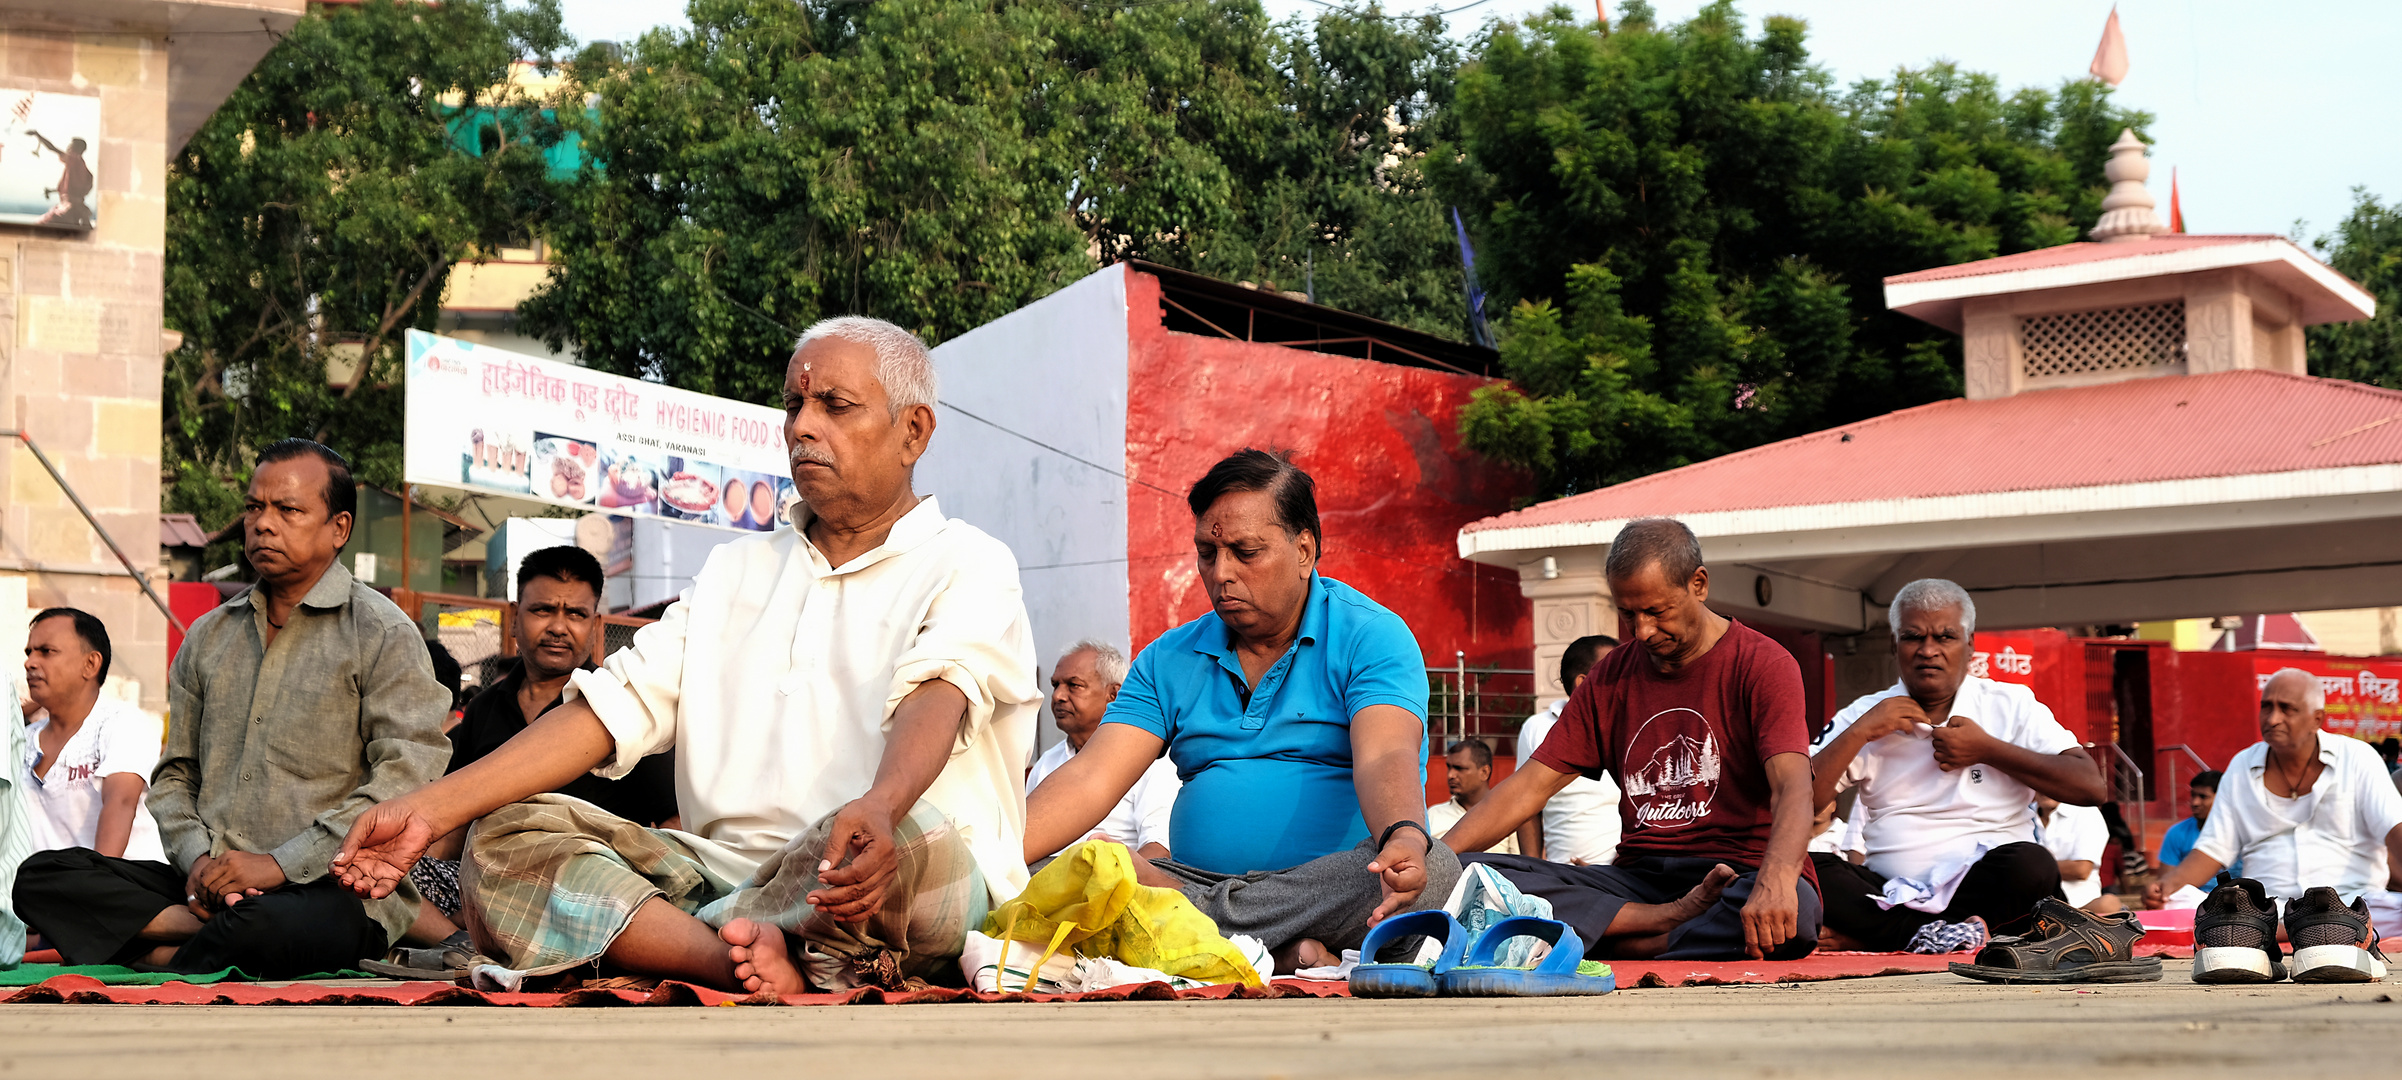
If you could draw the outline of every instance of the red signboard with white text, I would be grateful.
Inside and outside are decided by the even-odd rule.
[[[2371,741],[2402,734],[2402,661],[2308,656],[2291,656],[2266,652],[2253,654],[2256,685],[2264,687],[2272,673],[2287,667],[2297,668],[2317,677],[2325,696],[2325,730]]]
[[[1974,635],[1970,675],[2000,682],[2033,686],[2037,666],[2035,660],[2036,643],[2031,635],[1999,633],[1979,633]]]

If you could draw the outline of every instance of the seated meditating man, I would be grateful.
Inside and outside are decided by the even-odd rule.
[[[2341,969],[2382,977],[2384,965],[2375,943],[2382,936],[2402,934],[2402,897],[2388,891],[2393,866],[2402,865],[2402,801],[2374,749],[2364,741],[2325,731],[2324,688],[2317,675],[2287,667],[2268,677],[2259,694],[2260,741],[2233,756],[2191,852],[2145,887],[2144,906],[2157,909],[2186,885],[2209,893],[2196,916],[2196,941],[2213,956],[2197,958],[2197,981],[2249,981],[2226,970],[2229,942],[2218,935],[2236,931],[2248,918],[2273,921],[2284,911],[2280,936],[2300,922],[2311,930],[2308,940],[2295,940],[2296,981],[2310,981],[2300,949],[2316,949],[2328,965],[2318,979],[2352,981]],[[2222,869],[2241,863],[2244,878],[2212,888]],[[2266,975],[2269,959],[2253,956],[2251,967]],[[2222,978],[2203,978],[2215,966]]]
[[[1615,776],[1623,830],[1613,865],[1584,866],[1513,855],[1469,854],[1462,861],[1492,865],[1526,894],[1543,896],[1587,943],[1587,958],[1790,959],[1809,954],[1819,934],[1820,899],[1806,852],[1813,826],[1802,675],[1790,652],[1762,634],[1708,610],[1708,575],[1698,541],[1682,522],[1653,518],[1628,522],[1610,546],[1603,568],[1623,639],[1641,647],[1618,647],[1586,674],[1530,762],[1499,785],[1442,838],[1452,848],[1478,852],[1521,826],[1576,776]]]
[[[1028,775],[1027,788],[1030,794],[1088,743],[1126,679],[1130,664],[1122,650],[1106,642],[1088,639],[1071,646],[1057,661],[1050,680],[1052,691],[1049,704],[1055,723],[1065,738],[1038,757]],[[1142,859],[1171,858],[1171,817],[1180,787],[1173,762],[1164,756],[1156,760],[1100,824],[1096,835],[1122,843]]]
[[[599,962],[618,971],[730,989],[787,993],[943,976],[990,904],[1025,887],[1023,785],[1039,690],[1017,566],[1009,548],[912,491],[912,472],[935,432],[935,373],[929,352],[909,331],[882,321],[848,316],[814,324],[797,343],[784,378],[785,440],[799,499],[776,532],[743,535],[716,548],[688,591],[599,669],[571,674],[560,703],[475,763],[357,822],[337,862],[346,885],[370,896],[392,888],[435,838],[471,822],[461,869],[463,909],[479,950],[531,975]],[[645,757],[672,749],[683,829],[651,829],[556,791],[585,772],[621,779]]]
[[[451,698],[437,682],[417,623],[342,567],[336,558],[351,536],[357,493],[346,462],[332,450],[308,440],[286,439],[263,448],[245,498],[241,531],[257,584],[194,621],[168,674],[169,724],[147,798],[166,859],[111,856],[83,847],[37,853],[24,861],[15,888],[16,911],[72,964],[140,964],[190,974],[236,967],[255,977],[285,978],[346,968],[380,957],[421,918],[420,897],[407,886],[364,904],[328,873],[351,821],[371,807],[420,787],[438,774],[451,749],[441,730]]]
[[[2063,896],[2058,859],[2037,840],[2036,795],[2088,808],[2108,798],[2102,775],[2093,760],[2027,687],[1970,675],[1976,612],[1968,592],[1946,579],[1919,579],[1898,590],[1888,610],[1900,678],[1893,686],[1858,698],[1834,718],[1813,761],[1817,805],[1829,805],[1844,790],[1858,788],[1855,813],[1866,814],[1864,865],[1829,854],[1813,855],[1826,898],[1827,948],[1938,953],[1979,949],[1991,936],[2028,931],[2037,899]],[[1907,903],[1886,883],[1899,878],[1932,890]],[[1897,902],[1880,908],[1877,895]]]
[[[1284,457],[1248,448],[1219,462],[1191,489],[1198,576],[1214,610],[1161,636],[1139,654],[1096,735],[1029,797],[1025,852],[1038,858],[1085,837],[1164,751],[1184,782],[1171,818],[1173,860],[1135,860],[1142,884],[1178,889],[1225,934],[1255,936],[1271,950],[1279,972],[1334,963],[1386,915],[1441,905],[1458,877],[1458,861],[1429,835],[1421,817],[1427,677],[1417,642],[1401,619],[1363,594],[1315,570],[1324,541],[1310,477]]]

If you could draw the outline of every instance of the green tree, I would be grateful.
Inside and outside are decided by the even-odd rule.
[[[2402,314],[2396,311],[2402,303],[2402,205],[2384,205],[2364,188],[2355,188],[2353,212],[2330,234],[2313,242],[2332,267],[2366,288],[2376,298],[2377,313],[2369,320],[2316,326],[2307,331],[2308,363],[2312,374],[2357,381],[2402,390]]]
[[[165,459],[174,473],[165,502],[218,528],[231,518],[257,446],[291,435],[319,438],[351,458],[361,479],[390,487],[400,478],[402,334],[409,327],[432,329],[448,274],[458,263],[531,234],[548,202],[544,152],[559,137],[524,91],[509,85],[513,59],[548,56],[567,45],[555,0],[507,10],[496,0],[454,0],[438,6],[371,0],[362,5],[311,9],[176,156],[169,175],[164,321],[184,336],[165,371]]]
[[[1656,27],[1646,6],[1630,3],[1609,35],[1558,7],[1518,25],[1498,24],[1459,75],[1456,142],[1430,156],[1436,188],[1458,201],[1477,239],[1497,306],[1517,305],[1505,321],[1504,368],[1516,385],[1481,392],[1461,421],[1471,447],[1537,470],[1544,495],[1579,491],[1959,392],[1957,344],[1951,335],[1882,310],[1880,281],[1886,275],[2071,241],[2098,216],[2105,148],[2123,126],[2141,130],[2149,118],[2115,108],[2092,82],[2003,96],[1993,79],[1941,65],[1862,83],[1841,94],[1808,58],[1802,21],[1771,16],[1758,37],[1746,37],[1732,3],[1715,3],[1681,26]]]
[[[690,31],[653,31],[619,60],[588,52],[572,68],[578,89],[597,95],[596,115],[583,127],[591,164],[565,192],[549,236],[557,259],[551,283],[522,309],[532,330],[596,366],[734,397],[765,398],[777,385],[792,329],[833,313],[872,313],[939,341],[996,319],[1109,262],[1133,256],[1294,289],[1314,275],[1322,301],[1431,329],[1460,332],[1457,257],[1417,165],[1429,116],[1438,115],[1454,58],[1433,20],[1394,21],[1372,11],[1331,13],[1310,24],[1271,25],[1255,0],[1096,5],[1062,0],[803,0],[695,0]]]

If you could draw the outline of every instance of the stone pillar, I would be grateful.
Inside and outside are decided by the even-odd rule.
[[[1969,400],[1981,400],[2012,396],[2021,389],[2024,377],[2017,317],[2011,312],[2007,298],[1970,300],[1964,308],[1964,391]]]
[[[1531,601],[1534,642],[1531,662],[1538,705],[1566,695],[1567,690],[1558,681],[1559,662],[1567,646],[1580,637],[1598,633],[1617,637],[1614,609],[1601,567],[1606,547],[1552,554],[1558,576],[1545,579],[1541,557],[1521,570],[1521,592]]]
[[[0,422],[35,439],[122,548],[164,593],[164,576],[157,570],[161,440],[163,258],[167,168],[168,52],[164,42],[150,37],[0,30],[0,87],[99,98],[100,122],[94,164],[97,225],[87,233],[0,225],[0,409]],[[39,463],[19,444],[6,457],[5,503],[0,503],[0,573],[25,581],[27,607],[72,606],[91,611],[109,626],[115,658],[111,680],[134,680],[145,708],[165,708],[166,622]],[[23,612],[0,612],[8,632],[21,636]]]
[[[2233,270],[2194,275],[2186,291],[2187,374],[2197,374],[2255,368],[2252,300]]]

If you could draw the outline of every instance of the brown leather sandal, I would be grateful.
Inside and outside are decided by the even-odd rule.
[[[2131,911],[2102,917],[2073,907],[2061,900],[2048,897],[2038,901],[2034,910],[2035,926],[2028,935],[1995,938],[1976,954],[1975,963],[1950,963],[1952,973],[1982,981],[2005,983],[2098,983],[2159,981],[2163,974],[2159,957],[2134,957],[2131,948],[2146,931]]]

